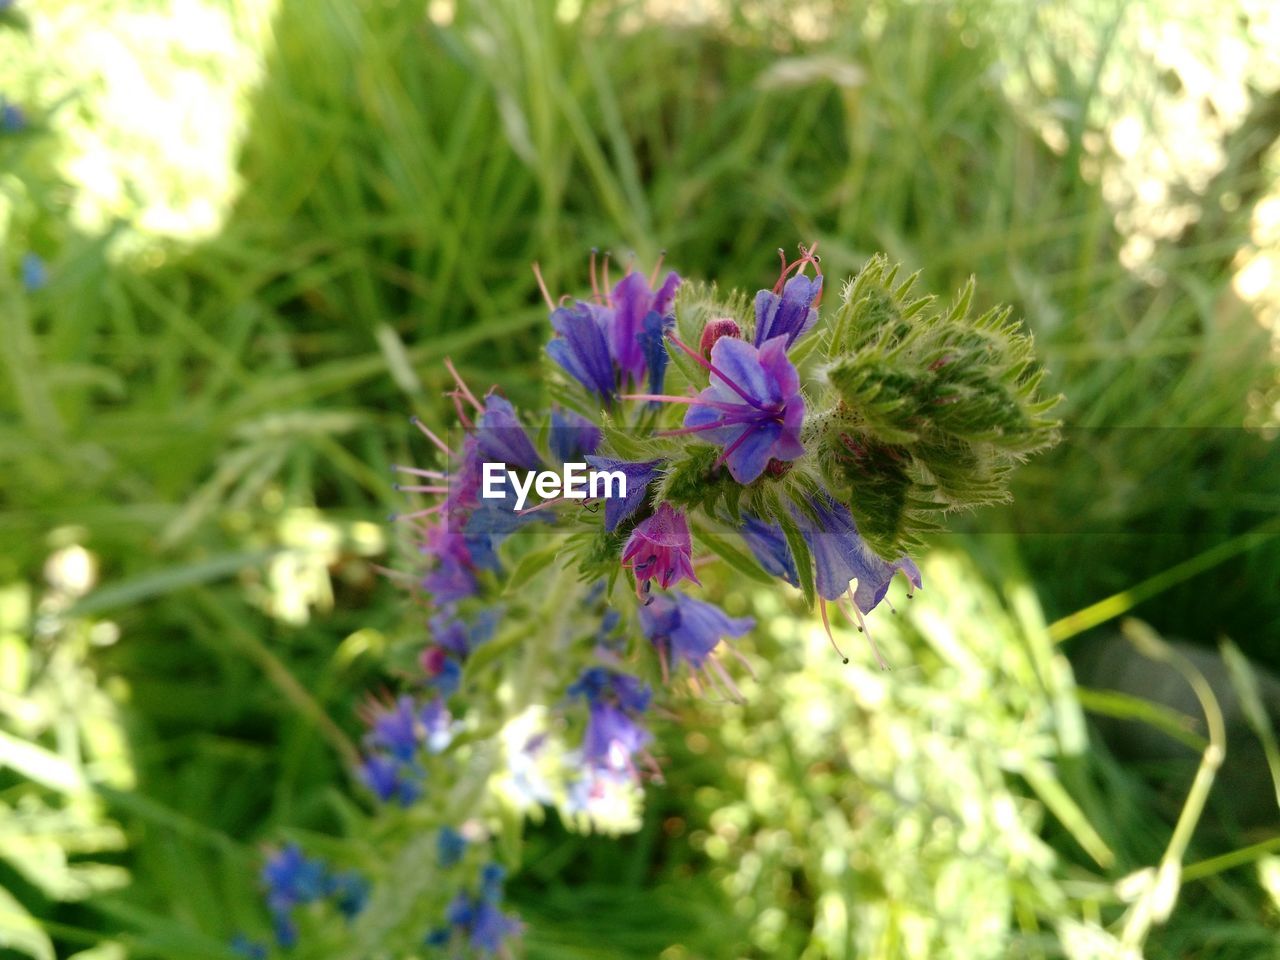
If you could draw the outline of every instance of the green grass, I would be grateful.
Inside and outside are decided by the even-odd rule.
[[[819,239],[826,273],[841,276],[881,249],[940,293],[977,274],[980,308],[1007,301],[1028,322],[1065,404],[1066,443],[1021,474],[1013,505],[968,520],[974,596],[1027,579],[1050,622],[1145,583],[1109,613],[1138,613],[1162,631],[1210,644],[1224,631],[1255,659],[1280,668],[1272,639],[1280,629],[1280,537],[1248,535],[1275,513],[1276,447],[1241,431],[1248,394],[1271,375],[1263,335],[1229,291],[1230,266],[1264,170],[1235,166],[1194,199],[1214,229],[1156,248],[1157,284],[1126,269],[1090,142],[1113,107],[1098,80],[1122,57],[1144,111],[1159,97],[1156,66],[1123,45],[1127,23],[1105,13],[1061,27],[1065,5],[838,3],[823,40],[802,41],[784,25],[785,4],[731,10],[724,25],[637,24],[631,10],[596,2],[567,22],[547,3],[465,2],[450,26],[430,22],[420,5],[281,0],[264,43],[265,73],[247,98],[239,196],[217,234],[190,242],[155,240],[126,223],[98,232],[75,224],[58,134],[0,140],[0,187],[8,210],[0,277],[0,584],[23,584],[37,603],[42,565],[55,547],[82,542],[99,558],[101,587],[49,636],[65,637],[108,619],[120,627],[118,643],[83,646],[77,662],[115,704],[134,784],[91,790],[90,823],[123,825],[129,846],[101,855],[133,876],[128,888],[66,903],[0,864],[0,879],[46,926],[64,955],[103,938],[123,940],[135,956],[213,956],[233,930],[263,927],[253,872],[257,845],[293,832],[340,834],[349,815],[342,752],[359,698],[421,640],[397,592],[371,574],[356,525],[393,509],[387,466],[412,455],[407,415],[442,412],[445,355],[474,383],[499,382],[515,401],[536,405],[545,317],[528,264],[537,259],[554,293],[580,291],[591,246],[649,264],[661,248],[682,272],[752,289],[773,281],[777,247]],[[910,956],[891,944],[894,910],[929,914],[932,893],[867,870],[833,876],[798,838],[836,827],[844,789],[868,792],[873,825],[847,842],[873,853],[921,808],[882,809],[867,757],[834,779],[825,770],[853,748],[806,741],[787,697],[762,689],[749,714],[726,723],[708,753],[671,739],[674,791],[653,790],[643,831],[620,844],[534,829],[514,895],[530,922],[529,956],[650,956],[679,941],[690,956]],[[1094,750],[1035,775],[994,774],[972,730],[959,738],[976,767],[1038,807],[1054,862],[1070,865],[1105,921],[1118,917],[1109,882],[1159,859],[1171,834],[1143,781]],[[1267,957],[1276,921],[1248,868],[1188,883],[1171,921],[1151,932],[1149,956]],[[89,726],[83,705],[6,675],[0,728],[49,747],[63,730]],[[1051,882],[1015,871],[1007,902],[997,905],[1024,956],[1060,956]],[[346,541],[336,557],[310,556],[312,580],[277,585],[269,564],[310,507]],[[964,702],[926,673],[929,706],[900,704],[921,778],[931,723],[954,723]],[[31,41],[4,37],[0,81],[38,98],[49,60]],[[772,757],[795,804],[785,815],[753,809],[743,755]],[[761,641],[783,686],[789,668],[831,697],[830,664],[804,665],[774,639]],[[279,616],[282,601],[332,572],[334,596],[304,623]],[[47,103],[55,130],[94,129],[103,120],[77,98]],[[29,295],[16,283],[17,258],[29,248],[51,260],[51,286]],[[2,770],[0,802],[63,795]],[[17,702],[53,697],[44,722],[16,727]],[[1047,147],[1037,118],[1047,109],[1063,116],[1064,148]],[[999,669],[995,701],[1015,705],[1027,682]],[[1252,839],[1207,837],[1193,855],[1211,858]],[[1225,145],[1235,158],[1277,132],[1264,126]],[[931,672],[930,637],[902,641]],[[993,628],[991,643],[1016,646],[1027,630]],[[840,940],[836,903],[859,919]],[[1116,855],[1112,865],[1097,864],[1093,833]],[[721,708],[701,705],[700,722],[714,729]],[[1247,199],[1232,214],[1218,201],[1227,192]]]

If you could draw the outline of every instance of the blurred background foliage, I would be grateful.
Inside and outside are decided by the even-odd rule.
[[[370,566],[388,556],[389,464],[409,456],[406,414],[443,414],[441,358],[533,409],[545,322],[528,263],[538,259],[553,291],[580,291],[592,245],[650,263],[660,248],[683,273],[753,290],[773,279],[775,247],[819,239],[828,276],[843,277],[881,249],[945,294],[976,273],[981,307],[1007,301],[1028,324],[1065,404],[1065,442],[1021,473],[1012,505],[968,517],[925,561],[926,590],[878,638],[902,668],[887,676],[837,662],[783,595],[725,594],[765,624],[743,647],[760,669],[745,708],[682,699],[667,737],[669,787],[651,789],[642,830],[618,841],[572,835],[552,821],[531,831],[512,894],[530,925],[528,955],[539,957],[1280,957],[1273,689],[1264,671],[1280,671],[1277,323],[1280,316],[1280,23],[1272,3],[840,1],[810,3],[241,0],[19,0],[0,16],[0,93],[25,119],[0,136],[0,951],[39,958],[225,957],[232,932],[264,926],[254,872],[261,843],[341,833],[356,703],[423,640],[424,621]],[[1207,675],[1228,722],[1234,778],[1204,799],[1190,777],[1212,734],[1195,697],[1147,703],[1157,685],[1140,650]],[[1212,655],[1226,635],[1244,655]]]

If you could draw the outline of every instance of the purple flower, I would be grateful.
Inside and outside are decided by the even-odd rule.
[[[695,669],[699,669],[723,637],[741,637],[754,626],[755,622],[751,617],[731,618],[714,605],[679,593],[655,597],[650,604],[640,609],[641,626],[646,636],[659,651],[663,658],[664,666],[668,658],[676,663],[685,662]]]
[[[447,478],[448,484],[448,493],[445,500],[445,511],[447,516],[454,516],[457,512],[474,508],[478,504],[482,478],[482,465],[484,458],[480,438],[474,433],[467,433],[463,438],[461,455],[458,459],[457,468],[451,471]]]
[[[21,259],[21,273],[24,289],[30,293],[44,288],[48,283],[48,270],[44,260],[38,255],[32,252],[26,252]]]
[[[652,738],[651,733],[619,707],[602,702],[591,705],[582,748],[583,760],[595,769],[607,769],[621,772],[633,769],[632,755],[644,748]]]
[[[754,344],[758,347],[777,337],[785,337],[784,346],[789,349],[798,338],[811,329],[817,318],[817,311],[811,306],[821,291],[823,279],[821,275],[811,279],[804,275],[796,275],[787,281],[780,296],[773,291],[760,290],[755,301],[756,326],[754,336]]]
[[[720,337],[713,346],[710,360],[711,384],[693,400],[680,433],[703,433],[712,442],[726,446],[717,463],[726,462],[732,477],[740,483],[751,483],[763,473],[770,459],[795,460],[805,452],[799,437],[806,411],[797,372],[787,357],[785,341],[778,336],[759,348],[730,337]]]
[[[299,845],[291,843],[271,854],[264,863],[261,873],[261,880],[267,891],[268,900],[275,905],[291,907],[296,904],[306,904],[322,898],[326,894],[327,880],[327,868],[322,860],[306,858]]]
[[[626,479],[626,496],[605,499],[605,531],[612,532],[625,519],[635,512],[645,499],[648,485],[660,474],[663,461],[659,460],[632,462],[597,456],[588,456],[587,461],[595,470],[623,473]]]
[[[475,595],[479,588],[474,572],[475,565],[463,534],[453,529],[448,518],[441,518],[438,522],[426,528],[419,548],[420,552],[433,558],[436,564],[423,578],[422,587],[434,596],[437,602],[449,603]]]
[[[549,445],[552,455],[562,463],[573,462],[580,462],[585,455],[593,454],[600,444],[601,436],[600,428],[591,421],[575,412],[552,409],[549,436]]]
[[[808,499],[813,516],[797,509],[796,518],[802,534],[814,557],[817,591],[824,599],[833,601],[847,592],[851,580],[857,578],[858,584],[852,599],[861,613],[869,612],[883,599],[895,573],[901,570],[915,588],[921,587],[920,571],[909,558],[903,557],[891,563],[883,560],[865,544],[847,507],[824,493]]]
[[[612,311],[600,305],[579,301],[568,307],[558,307],[551,313],[551,324],[557,335],[547,345],[547,354],[587,390],[597,395],[606,406],[612,404],[616,391],[616,378],[606,331],[611,319]]]
[[[411,768],[385,756],[374,754],[365,758],[360,764],[357,770],[358,776],[379,801],[386,803],[395,797],[402,806],[409,806],[421,796],[421,785]]]
[[[779,577],[794,586],[798,584],[798,576],[794,557],[780,526],[760,519],[744,512],[741,517],[740,535],[764,570],[772,575]]]
[[[463,537],[468,555],[476,566],[496,572],[502,570],[497,550],[506,537],[525,526],[536,522],[551,523],[555,517],[547,511],[533,512],[522,512],[515,509],[517,495],[511,484],[503,484],[501,497],[483,499],[480,504],[463,522]]]
[[[461,861],[466,849],[467,841],[458,831],[447,825],[440,828],[437,838],[437,856],[440,867],[448,869]]]
[[[591,704],[615,700],[623,709],[633,712],[644,712],[649,707],[651,692],[646,684],[632,676],[600,667],[591,667],[582,671],[578,678],[566,691],[568,696],[584,698]]]
[[[23,110],[0,95],[0,132],[7,133],[18,133],[24,130],[28,125],[26,116]]]
[[[541,465],[540,459],[513,407],[506,399],[496,394],[490,394],[485,399],[485,411],[480,418],[477,429],[480,450],[488,460],[532,470],[538,469]]]
[[[268,956],[267,946],[261,942],[252,940],[242,933],[238,933],[230,940],[229,947],[231,951],[249,960],[267,960]],[[0,2],[0,12],[5,8]]]
[[[446,927],[432,931],[425,942],[433,946],[447,946],[454,930],[465,937],[470,948],[482,956],[491,956],[502,950],[506,940],[520,932],[521,925],[518,919],[503,912],[499,907],[502,897],[502,868],[491,863],[482,870],[480,895],[474,896],[460,891],[450,903],[446,912]]]
[[[438,646],[431,646],[424,649],[418,660],[427,676],[427,685],[438,692],[442,696],[448,697],[457,692],[461,681],[461,667],[458,661],[450,656],[445,648]]]
[[[470,624],[458,617],[452,609],[440,610],[429,619],[429,631],[434,644],[463,662],[475,648],[492,638],[502,611],[495,608],[486,608],[478,613]]]
[[[663,319],[670,314],[680,277],[673,271],[668,273],[662,285],[655,291],[651,291],[645,277],[638,272],[631,272],[618,282],[612,292],[610,303],[614,311],[613,321],[609,328],[609,347],[615,364],[626,378],[639,385],[649,368],[642,336],[645,332],[646,320],[651,314],[655,316],[660,338]],[[664,349],[662,362],[665,366],[666,355]]]
[[[367,744],[373,748],[384,750],[397,760],[405,763],[413,761],[419,747],[418,719],[416,705],[410,696],[402,695],[391,705],[375,705],[370,709],[368,722],[370,729],[366,737]]]
[[[634,774],[632,755],[643,749],[653,737],[635,717],[648,709],[651,698],[650,687],[633,677],[597,666],[583,671],[567,692],[570,697],[581,697],[587,699],[589,712],[582,748],[582,760],[588,771],[605,771]]]
[[[684,512],[673,509],[668,503],[661,503],[654,514],[637,524],[626,543],[621,558],[622,565],[631,569],[636,579],[638,595],[646,590],[649,579],[656,578],[663,589],[684,578],[700,584],[693,569],[691,557],[691,540]]]
[[[356,871],[349,870],[333,875],[329,880],[327,893],[333,899],[338,910],[348,920],[354,919],[364,908],[368,901],[370,890],[369,880]]]
[[[426,747],[431,753],[438,753],[444,750],[452,740],[453,732],[452,717],[442,698],[438,695],[422,706],[417,715],[417,719],[421,724]]]
[[[651,393],[660,393],[664,385],[666,369],[669,359],[665,343],[666,333],[674,324],[673,318],[652,311],[645,317],[641,331],[638,335],[648,373],[648,388]]]
[[[607,406],[615,400],[620,384],[639,385],[647,376],[651,391],[660,389],[667,361],[663,335],[672,318],[672,305],[681,277],[671,271],[655,292],[641,274],[633,271],[618,282],[602,303],[578,301],[568,306],[555,307],[551,314],[551,324],[557,335],[547,346],[547,352],[555,362]]]

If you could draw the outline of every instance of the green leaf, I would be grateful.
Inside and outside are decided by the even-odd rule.
[[[558,569],[555,560],[561,549],[561,544],[557,543],[536,550],[522,557],[512,572],[503,590],[504,596],[512,596],[538,576],[550,569]]]
[[[777,580],[762,569],[752,557],[736,549],[717,535],[700,528],[697,535],[698,541],[708,547],[735,570],[752,580],[767,585],[776,585]]]
[[[793,518],[788,515],[786,511],[781,510],[774,516],[780,526],[795,561],[801,588],[807,605],[812,608],[817,600],[812,557],[808,545]]]

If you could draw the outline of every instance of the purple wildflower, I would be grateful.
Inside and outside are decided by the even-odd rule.
[[[591,704],[582,749],[584,762],[595,768],[624,771],[633,769],[632,756],[644,748],[653,739],[648,730],[617,706],[603,702]]]
[[[913,561],[905,556],[892,563],[884,561],[865,544],[847,507],[823,493],[810,498],[808,502],[811,512],[795,511],[797,523],[813,556],[816,585],[822,619],[833,647],[848,662],[835,643],[826,609],[826,602],[834,601],[838,610],[846,615],[860,632],[864,632],[882,668],[888,667],[871,637],[864,615],[883,600],[894,575],[901,570],[912,586],[918,589],[921,585],[920,573]],[[850,600],[852,616],[837,601],[846,594]],[[857,581],[856,592],[849,584],[855,577]]]
[[[422,587],[440,602],[452,602],[475,595],[479,588],[474,572],[475,566],[466,539],[461,532],[452,529],[448,518],[442,518],[437,522],[425,528],[420,552],[435,559],[435,565],[422,578]]]
[[[307,859],[296,844],[289,844],[268,857],[262,869],[261,876],[277,940],[282,947],[292,947],[297,941],[297,929],[291,917],[295,906],[314,902],[326,896],[328,881],[327,869],[323,861]]]
[[[692,545],[684,513],[663,502],[654,514],[637,524],[626,543],[621,558],[622,565],[631,569],[635,577],[638,596],[646,592],[649,579],[657,578],[663,589],[682,579],[700,583],[693,569],[691,557]]]
[[[446,869],[455,865],[461,861],[467,846],[467,841],[459,832],[450,826],[440,827],[437,837],[437,858],[440,866]]]
[[[370,882],[361,874],[351,869],[331,876],[327,892],[333,900],[339,912],[348,920],[354,919],[366,906],[370,893]]]
[[[726,446],[717,463],[726,463],[733,478],[740,483],[751,483],[763,473],[770,460],[795,460],[806,452],[799,438],[806,411],[797,371],[786,356],[785,340],[777,337],[758,348],[739,340],[723,336],[713,344],[710,364],[711,382],[696,398],[680,398],[691,406],[678,433],[704,433],[709,441]]]
[[[554,516],[544,511],[516,510],[517,494],[511,484],[503,484],[501,497],[483,499],[478,507],[472,511],[463,524],[464,543],[473,563],[480,568],[501,571],[501,564],[496,551],[505,538],[523,527],[536,522],[553,522]]]
[[[461,661],[465,661],[473,649],[492,638],[502,611],[495,608],[487,608],[479,612],[469,625],[450,608],[436,612],[429,620],[429,631],[435,645],[442,648]]]
[[[740,535],[764,570],[770,574],[779,577],[794,586],[798,584],[798,576],[794,558],[781,527],[743,512],[741,518]]]
[[[663,461],[659,460],[631,462],[598,456],[589,456],[586,461],[596,470],[623,473],[626,479],[626,497],[609,497],[605,501],[605,530],[612,533],[622,521],[635,512],[644,501],[648,486],[660,473]]]
[[[635,718],[649,708],[651,692],[648,686],[635,678],[600,667],[594,667],[583,671],[576,682],[567,689],[569,696],[586,698],[589,711],[582,749],[582,760],[588,771],[608,771],[637,776],[632,756],[645,748],[653,736]]]
[[[641,628],[660,654],[665,681],[669,660],[677,664],[684,661],[694,670],[700,670],[722,638],[740,637],[754,627],[755,621],[751,617],[731,618],[714,605],[679,593],[655,597],[651,603],[640,610]]]
[[[391,705],[373,705],[369,710],[368,723],[370,730],[366,737],[367,744],[371,747],[385,751],[400,762],[411,762],[416,755],[420,744],[417,709],[412,697],[403,694]]]
[[[249,960],[268,960],[268,950],[266,944],[251,939],[242,933],[237,933],[230,941],[229,948],[234,953]],[[0,5],[0,12],[4,7]]]
[[[420,723],[426,747],[432,753],[438,753],[447,748],[453,737],[453,724],[452,717],[441,696],[437,696],[422,706],[417,714],[417,719]]]
[[[552,410],[549,434],[549,445],[552,455],[561,463],[580,462],[584,456],[594,454],[600,443],[602,435],[599,427],[586,418],[572,411]]]
[[[557,335],[547,346],[548,356],[608,407],[616,399],[619,386],[639,386],[647,377],[650,391],[660,391],[667,360],[662,336],[672,321],[672,305],[681,277],[671,271],[655,291],[658,269],[648,281],[638,272],[629,272],[610,292],[607,277],[607,257],[603,290],[597,281],[594,252],[591,265],[593,302],[577,301],[567,306],[556,306],[544,286],[543,292],[551,312],[551,324]]]
[[[821,292],[823,280],[821,275],[813,278],[800,274],[787,280],[780,295],[774,291],[760,290],[755,301],[756,326],[754,336],[755,345],[760,346],[776,337],[785,337],[785,347],[790,348],[796,340],[811,329],[817,318],[817,311],[811,306]]]
[[[665,380],[665,373],[669,360],[665,342],[667,331],[674,326],[674,318],[662,315],[655,311],[650,311],[645,318],[641,331],[638,335],[648,373],[647,388],[652,393],[661,393]]]
[[[394,798],[403,806],[409,806],[421,796],[422,789],[419,779],[411,768],[392,759],[378,754],[374,754],[365,758],[360,764],[357,771],[359,777],[379,801],[386,803]]]
[[[428,945],[446,947],[455,933],[464,937],[469,947],[481,956],[491,956],[500,952],[509,938],[518,934],[523,927],[518,919],[501,911],[503,870],[494,863],[482,869],[480,894],[473,896],[460,891],[451,902],[446,912],[446,926],[431,932],[426,939]]]
[[[21,276],[24,289],[30,293],[44,288],[48,283],[48,270],[44,260],[38,255],[32,252],[26,252],[21,259]]]
[[[277,903],[290,905],[310,903],[323,897],[326,891],[327,870],[322,860],[306,858],[298,844],[290,843],[270,855],[264,864],[261,873],[261,879],[267,890],[268,897]]]
[[[599,305],[579,301],[568,307],[558,307],[552,310],[551,323],[557,335],[548,344],[546,349],[551,358],[584,387],[599,397],[606,406],[612,404],[616,391],[616,379],[606,331],[612,311]]]
[[[907,556],[891,563],[884,561],[868,547],[859,535],[855,522],[847,507],[823,493],[808,500],[813,516],[797,510],[796,517],[803,536],[814,556],[817,592],[830,602],[847,593],[850,581],[856,578],[858,582],[852,597],[861,613],[870,612],[884,597],[895,573],[902,571],[914,587],[921,587],[920,571]]]
[[[0,133],[18,133],[26,129],[28,124],[25,112],[15,104],[0,95]]]
[[[610,351],[615,364],[626,378],[637,385],[643,381],[649,366],[642,337],[646,331],[646,319],[651,315],[655,316],[657,327],[661,331],[663,319],[670,314],[680,277],[673,271],[668,273],[661,287],[653,291],[643,275],[637,272],[628,273],[613,289],[609,302],[614,310],[613,321],[609,328]],[[662,361],[664,367],[666,358],[664,350]]]
[[[496,394],[489,394],[485,399],[484,413],[480,417],[477,432],[480,450],[488,460],[499,462],[532,470],[538,469],[541,465],[541,460],[509,401]]]

